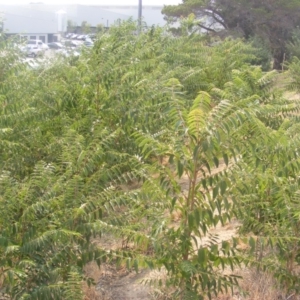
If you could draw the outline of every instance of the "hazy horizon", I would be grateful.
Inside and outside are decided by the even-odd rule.
[[[79,1],[73,0],[53,0],[35,1],[13,0],[9,1],[5,0],[0,0],[0,4],[3,5],[23,5],[31,3],[41,2],[45,4],[59,4],[63,5],[70,4],[74,4],[95,5],[138,5],[139,0],[108,0],[110,1],[104,0],[89,0],[83,1],[77,0]],[[179,0],[142,0],[144,6],[145,5],[175,5],[183,2]]]

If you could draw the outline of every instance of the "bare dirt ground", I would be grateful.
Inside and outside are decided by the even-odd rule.
[[[93,292],[93,297],[86,297],[86,299],[113,300],[111,299],[127,300],[131,299],[134,300],[145,299],[149,299],[150,287],[140,282],[151,273],[147,270],[142,270],[140,273],[130,272],[124,269],[120,270],[108,265],[103,265],[100,269],[94,264],[90,264],[87,268],[88,272],[87,273],[91,272],[93,277],[95,277],[95,272],[98,276],[98,280],[96,282],[96,286],[92,288]]]

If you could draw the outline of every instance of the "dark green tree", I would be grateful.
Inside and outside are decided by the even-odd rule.
[[[183,4],[175,5],[165,6],[162,12],[170,21],[175,21],[193,12],[199,20],[198,26],[212,33],[216,33],[224,30],[230,33],[234,32],[248,39],[254,36],[258,36],[264,39],[268,45],[273,57],[273,69],[281,69],[287,49],[287,44],[291,39],[293,30],[300,24],[300,0],[287,1],[281,0],[270,0],[266,1],[252,0],[248,1],[244,0],[183,0]]]
[[[91,32],[91,26],[87,21],[83,21],[81,24],[81,29],[82,33],[87,34]]]
[[[67,23],[67,31],[70,32],[75,32],[77,26],[76,23],[71,20],[68,20]]]

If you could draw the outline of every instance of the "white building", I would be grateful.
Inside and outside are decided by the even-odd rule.
[[[3,29],[5,33],[12,34],[19,34],[26,37],[30,39],[39,39],[46,43],[51,40],[55,39],[55,37],[58,33],[58,28],[56,15],[51,12],[38,10],[33,7],[29,5],[19,6],[6,5],[5,7],[1,6],[0,9],[3,14]]]
[[[49,5],[37,3],[39,4],[17,5],[0,5],[0,11],[3,15],[3,29],[8,34],[19,34],[30,39],[39,39],[47,43],[59,39],[61,34],[65,32],[67,28],[67,20],[71,21],[79,27],[84,20],[95,28],[99,23],[105,27],[109,27],[117,22],[131,18],[136,20],[138,16],[138,6],[100,6],[80,5]],[[148,26],[157,25],[164,26],[165,22],[161,13],[162,6],[143,6],[143,20]]]

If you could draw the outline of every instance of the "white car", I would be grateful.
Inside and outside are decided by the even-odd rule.
[[[27,46],[31,46],[29,47],[35,46],[43,50],[47,50],[49,49],[48,45],[47,45],[40,40],[28,40],[27,42]]]
[[[35,57],[39,56],[43,54],[43,49],[39,48],[39,47],[34,45],[30,45],[25,47],[25,51],[23,52],[25,52],[27,56]]]

